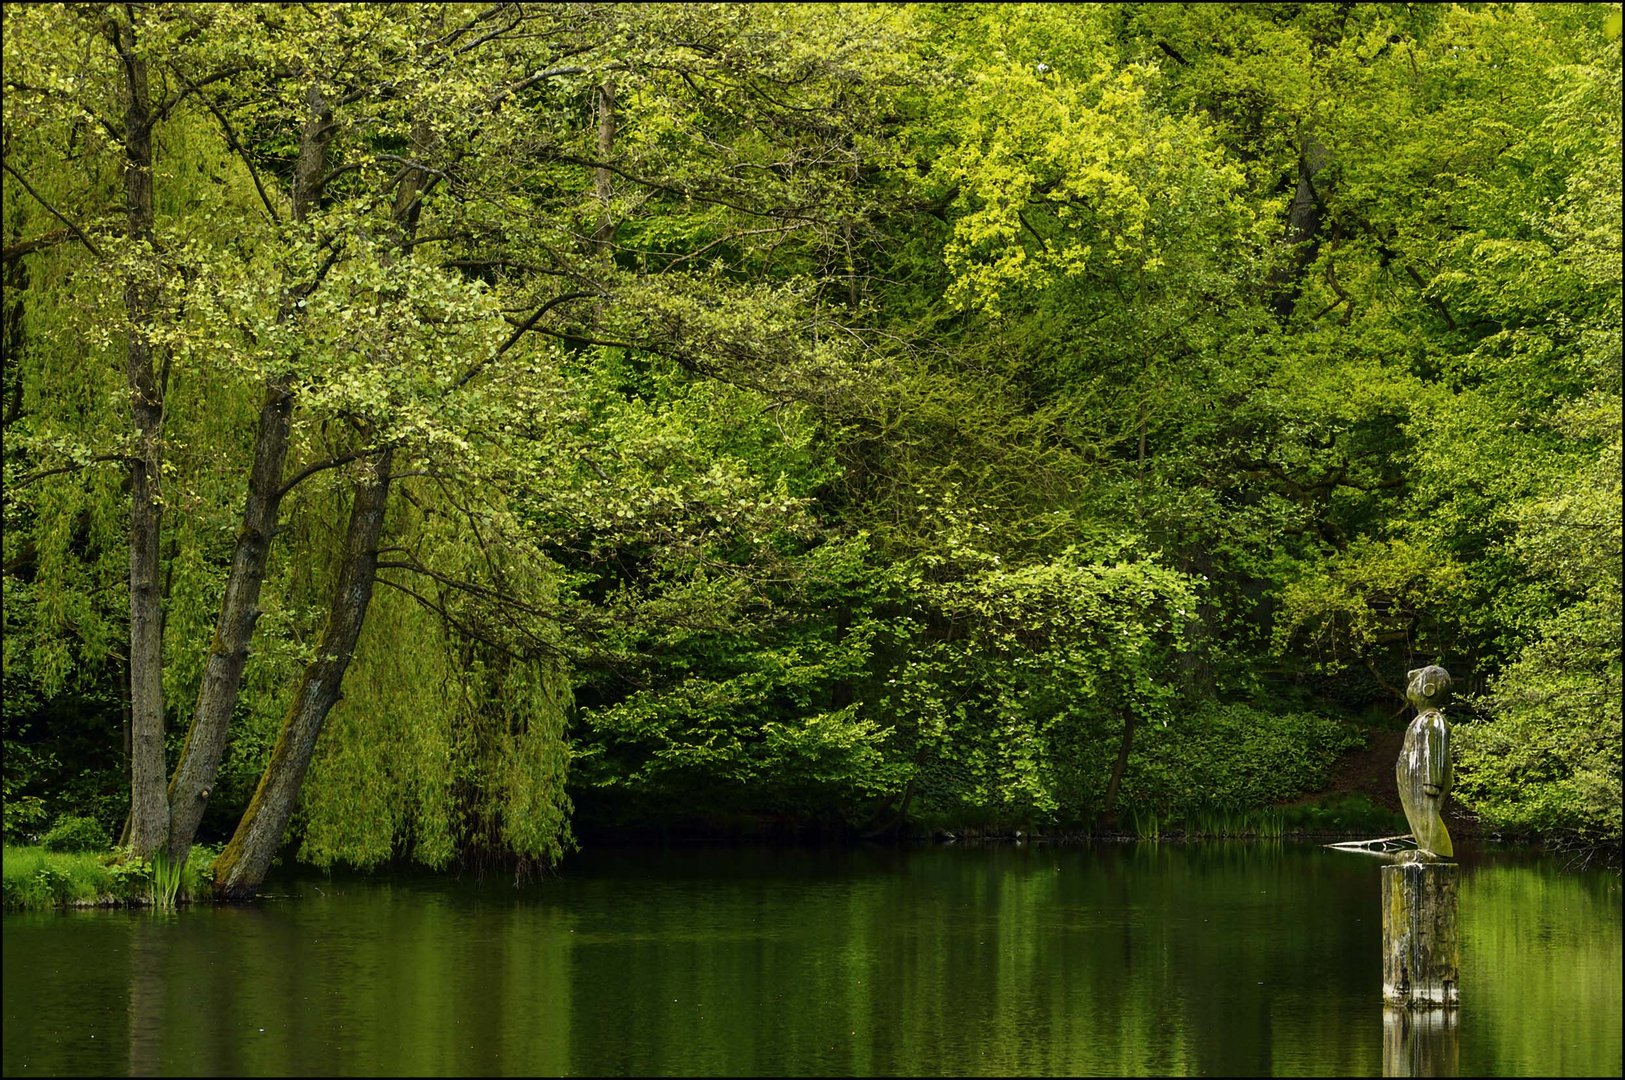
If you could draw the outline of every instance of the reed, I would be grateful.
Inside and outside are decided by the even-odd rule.
[[[1280,811],[1273,809],[1250,811],[1227,809],[1210,809],[1190,812],[1182,820],[1184,835],[1189,839],[1281,839],[1286,831],[1285,815]]]
[[[175,862],[162,852],[158,852],[151,861],[151,885],[150,898],[154,906],[161,908],[172,908],[176,906],[184,873],[184,864]]]

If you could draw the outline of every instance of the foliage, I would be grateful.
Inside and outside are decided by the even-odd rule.
[[[87,853],[54,853],[37,846],[15,846],[8,844],[4,850],[4,905],[7,912],[65,905],[98,903],[103,897],[112,895],[115,883],[102,855]]]
[[[1370,838],[1374,836],[1391,836],[1408,833],[1409,827],[1402,813],[1381,808],[1364,795],[1343,793],[1319,798],[1284,808],[1281,812],[1283,827],[1286,831],[1310,835]]]
[[[1620,46],[1617,7],[1325,5],[171,5],[113,9],[26,5],[5,18],[4,630],[6,835],[13,839],[68,811],[114,828],[124,813],[143,658],[131,656],[133,478],[150,464],[156,482],[166,766],[192,759],[212,716],[223,730],[219,769],[170,802],[204,798],[203,837],[229,835],[266,779],[296,777],[291,837],[314,863],[555,862],[576,843],[573,824],[701,825],[745,821],[882,831],[912,821],[1072,827],[1119,808],[1159,833],[1196,814],[1241,815],[1316,788],[1350,737],[1336,715],[1395,710],[1406,669],[1441,661],[1463,691],[1456,790],[1492,829],[1620,842]],[[154,104],[151,236],[132,224],[131,120],[138,67]],[[377,551],[350,550],[346,523],[384,467]],[[283,743],[312,673],[326,681],[310,738]],[[131,363],[151,359],[157,419],[132,412]],[[205,690],[241,655],[241,683],[208,709]],[[342,584],[361,571],[368,601],[348,617]],[[354,652],[319,645],[351,617]]]
[[[1178,685],[1166,676],[1176,668],[1181,633],[1197,600],[1185,578],[1153,563],[1088,564],[1071,553],[1049,564],[1005,569],[998,558],[949,543],[957,559],[984,567],[958,581],[918,583],[924,605],[914,638],[898,642],[898,661],[879,701],[886,713],[906,722],[907,749],[917,763],[920,797],[926,809],[983,807],[1010,822],[1075,823],[1101,811],[1110,767],[1102,752],[1115,745],[1125,714],[1160,723],[1174,707]]]
[[[1195,709],[1172,711],[1166,722],[1137,741],[1124,778],[1124,805],[1134,809],[1153,809],[1164,819],[1187,819],[1206,810],[1236,812],[1281,803],[1325,787],[1331,765],[1342,752],[1362,746],[1364,739],[1354,726],[1315,714],[1271,711],[1241,704],[1208,704]]]
[[[40,841],[45,850],[52,852],[104,852],[112,847],[112,841],[104,827],[94,819],[73,815],[63,815],[56,820]]]
[[[47,818],[44,800],[40,797],[19,795],[6,798],[4,806],[4,832],[6,836],[16,838],[21,843],[25,839],[33,839],[38,828]]]

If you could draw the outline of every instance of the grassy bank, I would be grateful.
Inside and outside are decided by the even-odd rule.
[[[113,853],[75,852],[52,852],[40,846],[5,846],[3,850],[3,886],[4,908],[7,912],[65,907],[108,906],[137,906],[180,903],[208,896],[214,850],[196,847],[178,873],[144,860],[117,862]]]

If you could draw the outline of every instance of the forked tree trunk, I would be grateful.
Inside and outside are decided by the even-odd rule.
[[[361,630],[375,583],[378,544],[387,505],[392,452],[387,449],[362,463],[363,474],[355,483],[342,563],[333,591],[328,621],[315,659],[306,668],[261,781],[232,838],[213,864],[215,895],[224,899],[249,899],[255,894],[280,846],[319,735],[329,711],[339,698],[341,685]]]
[[[229,723],[238,698],[250,644],[259,612],[258,603],[282,494],[282,475],[288,449],[293,403],[291,380],[286,376],[268,381],[260,413],[246,503],[218,619],[186,743],[168,790],[170,820],[168,847],[171,859],[184,863],[208,804],[226,746]],[[307,93],[309,112],[301,134],[300,150],[293,179],[292,208],[295,221],[304,221],[312,207],[326,166],[327,150],[335,130],[330,106],[317,88]],[[288,286],[279,320],[294,318],[298,293]]]
[[[127,842],[135,855],[146,858],[164,849],[169,833],[169,812],[165,792],[164,709],[162,679],[162,617],[160,579],[162,396],[162,379],[155,374],[155,351],[148,335],[158,304],[157,273],[149,281],[132,272],[126,283],[124,298],[128,322],[126,375],[137,448],[129,463],[131,504],[130,539],[130,605],[131,807]],[[154,237],[152,125],[147,64],[135,54],[134,28],[109,23],[106,29],[124,70],[127,235],[138,246],[152,244]]]

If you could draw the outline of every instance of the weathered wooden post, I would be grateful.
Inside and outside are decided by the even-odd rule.
[[[1455,1008],[1459,1002],[1459,957],[1457,930],[1458,865],[1451,863],[1415,861],[1381,868],[1383,955],[1383,997],[1388,1004],[1413,1008]]]
[[[1449,698],[1450,675],[1441,667],[1431,666],[1409,672],[1408,699],[1420,712],[1408,729],[1395,769],[1401,801],[1418,848],[1381,872],[1384,1002],[1411,1009],[1456,1008],[1459,1002],[1459,955],[1457,929],[1459,866],[1445,860],[1453,855],[1453,844],[1440,815],[1452,776],[1449,731],[1439,707]]]

